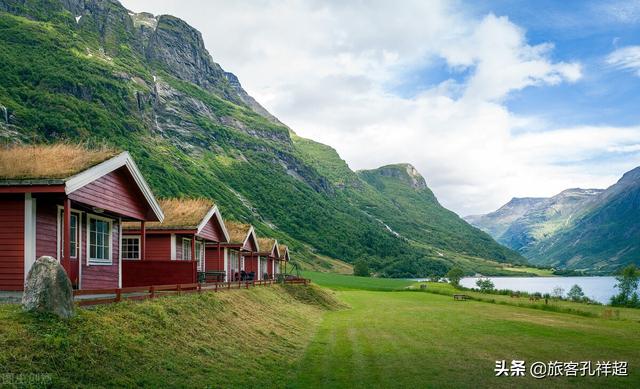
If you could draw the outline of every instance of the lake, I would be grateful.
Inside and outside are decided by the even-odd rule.
[[[506,289],[533,293],[535,292],[552,294],[554,288],[559,286],[564,289],[564,297],[572,286],[576,284],[581,287],[585,295],[591,299],[599,302],[605,304],[609,303],[610,298],[618,292],[615,286],[617,282],[614,277],[607,277],[484,277],[490,279],[494,284],[496,289]],[[470,288],[477,288],[476,283],[478,277],[469,277],[461,279],[461,285]]]

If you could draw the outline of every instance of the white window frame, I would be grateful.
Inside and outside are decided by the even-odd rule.
[[[203,271],[204,267],[205,255],[205,242],[198,240],[196,240],[195,247],[197,263],[197,271]]]
[[[123,235],[123,236],[120,242],[120,250],[122,253],[122,259],[125,260],[140,260],[141,250],[141,236],[139,235]],[[125,258],[124,246],[125,248],[124,241],[127,239],[134,239],[138,241],[138,257],[136,258]]]
[[[87,236],[86,245],[87,261],[87,265],[103,265],[108,266],[113,264],[113,219],[92,214],[87,214]],[[109,259],[103,259],[91,258],[90,242],[91,234],[91,221],[94,220],[107,222],[109,227],[109,237],[108,241],[109,253]]]
[[[63,232],[64,212],[64,206],[57,206],[56,228],[57,234],[57,250],[58,260],[61,261],[63,254],[63,249],[64,247],[63,240],[64,230]],[[75,209],[71,209],[71,214],[75,214],[77,219],[76,236],[76,256],[70,256],[71,259],[77,260],[81,259],[82,255],[82,216],[83,212]]]
[[[182,260],[188,261],[192,260],[191,255],[191,243],[192,239],[188,238],[182,238]],[[185,252],[185,241],[189,243],[186,245],[187,249]],[[188,259],[187,256],[187,255],[184,254],[188,254]]]

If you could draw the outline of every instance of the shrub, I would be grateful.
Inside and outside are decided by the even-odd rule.
[[[361,259],[355,262],[353,270],[353,275],[356,276],[369,277],[370,275],[370,270],[367,262],[366,261]]]
[[[459,286],[460,281],[464,275],[464,272],[459,268],[455,267],[453,268],[447,272],[446,277],[452,285],[457,286]]]

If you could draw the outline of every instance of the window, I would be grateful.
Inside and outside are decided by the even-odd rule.
[[[229,253],[229,263],[230,271],[234,272],[239,270],[239,263],[238,252],[234,250],[230,250]]]
[[[91,215],[88,215],[88,222],[89,226],[88,231],[88,242],[89,252],[88,259],[90,264],[112,264],[111,241],[112,220]]]
[[[182,260],[192,260],[191,253],[191,239],[183,238],[182,241]]]
[[[204,246],[203,242],[199,241],[196,241],[195,247],[197,259],[197,267],[198,271],[202,271],[204,268]]]
[[[122,258],[124,260],[140,260],[140,236],[133,236],[131,237],[123,237],[121,242]]]
[[[70,237],[70,257],[76,259],[79,257],[80,241],[79,237],[80,233],[79,223],[80,217],[80,213],[72,211],[70,217],[70,228],[71,232]],[[64,255],[64,213],[63,209],[59,209],[59,228],[60,254],[62,258]]]

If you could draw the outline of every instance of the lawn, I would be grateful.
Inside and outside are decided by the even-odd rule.
[[[282,386],[290,377],[290,370],[301,357],[327,309],[339,309],[340,305],[329,292],[313,286],[275,286],[167,297],[141,302],[127,302],[79,310],[77,316],[67,321],[45,316],[24,313],[18,305],[0,305],[0,387],[9,387],[21,377],[42,376],[42,382],[54,387],[165,387],[198,388]]]
[[[307,271],[303,271],[302,276],[311,279],[313,283],[335,290],[350,290],[355,289],[364,290],[387,291],[402,290],[416,283],[414,281],[403,279],[382,278],[368,277],[357,277],[349,275],[321,272]]]
[[[390,293],[369,291],[345,290],[336,293],[340,298],[350,305],[351,309],[326,313],[318,331],[297,368],[295,378],[288,386],[293,388],[326,387],[338,388],[347,387],[373,388],[446,387],[640,387],[640,355],[639,322],[623,320],[610,320],[473,301],[455,302],[450,296],[417,292]],[[554,361],[628,361],[630,377],[569,378],[560,377],[537,380],[530,377],[494,377],[495,360]]]

